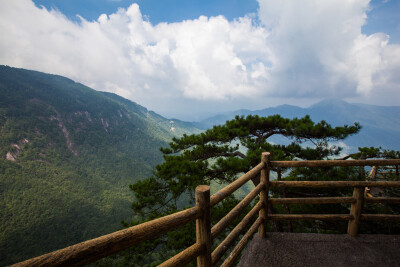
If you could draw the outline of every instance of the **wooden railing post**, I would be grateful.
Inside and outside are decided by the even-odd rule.
[[[358,233],[358,229],[360,221],[360,217],[362,209],[363,204],[365,187],[354,187],[353,196],[354,199],[355,197],[356,202],[351,204],[350,215],[352,215],[354,219],[349,220],[348,227],[348,234],[352,236],[356,236]]]
[[[200,185],[196,187],[196,205],[200,208],[202,215],[200,218],[196,219],[196,243],[200,244],[200,245],[204,246],[204,253],[197,257],[197,266],[202,267],[211,267],[211,245],[212,241],[211,236],[210,204],[210,190],[209,186],[205,185]]]
[[[259,217],[262,218],[263,222],[261,224],[259,228],[259,234],[261,238],[266,238],[267,222],[268,198],[269,183],[270,165],[270,153],[265,151],[262,155],[261,160],[264,164],[265,165],[260,174],[260,183],[264,183],[265,184],[264,188],[260,193],[260,201],[262,204],[262,208],[259,213]]]

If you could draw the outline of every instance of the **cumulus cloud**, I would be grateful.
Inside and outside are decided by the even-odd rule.
[[[127,9],[119,9],[115,14],[101,14],[96,21],[87,21],[82,17],[79,23],[71,21],[58,11],[35,6],[30,0],[2,1],[0,5],[0,64],[4,64],[64,75],[99,90],[114,92],[165,114],[172,108],[185,112],[195,102],[198,110],[211,107],[217,103],[222,106],[234,103],[270,103],[268,99],[276,98],[343,97],[372,97],[378,94],[383,102],[389,98],[392,102],[400,100],[399,92],[400,46],[388,44],[388,36],[380,32],[368,36],[361,33],[361,27],[367,21],[366,12],[369,8],[367,0],[341,1],[334,0],[318,1],[311,0],[291,1],[258,0],[260,7],[257,15],[249,15],[229,22],[224,16],[210,17],[201,17],[176,23],[162,23],[154,25],[143,17],[137,4],[133,4]]]
[[[268,44],[272,46],[273,53],[277,55],[278,60],[271,71],[271,89],[282,88],[279,93],[283,96],[291,94],[299,96],[317,96],[324,97],[328,96],[343,97],[355,96],[359,95],[364,96],[377,89],[378,80],[395,70],[400,71],[398,45],[388,45],[388,36],[382,33],[378,33],[368,36],[361,33],[361,29],[367,18],[366,13],[369,7],[369,0],[341,1],[334,0],[318,1],[311,0],[297,1],[284,1],[260,0],[259,16],[264,26],[271,31]],[[400,84],[393,84],[400,91]],[[391,51],[386,54],[385,51]]]
[[[230,23],[222,16],[208,18],[203,16],[198,19],[169,24],[163,23],[154,26],[143,18],[138,5],[133,3],[127,10],[121,8],[117,13],[109,15],[103,14],[95,21],[89,22],[82,18],[80,23],[70,21],[62,14],[55,10],[48,11],[44,7],[38,8],[29,0],[2,2],[0,23],[2,36],[0,59],[2,63],[36,69],[49,72],[62,74],[90,85],[97,89],[120,92],[123,96],[132,97],[136,94],[151,93],[158,96],[181,95],[186,98],[203,99],[224,99],[232,97],[247,96],[258,93],[264,80],[269,79],[266,64],[270,65],[267,46],[267,33],[264,28],[255,27],[250,17],[241,18]]]

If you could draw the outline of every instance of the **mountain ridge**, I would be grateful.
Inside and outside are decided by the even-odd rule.
[[[400,136],[400,106],[377,106],[369,104],[349,103],[343,100],[337,99],[325,99],[306,108],[286,104],[258,110],[244,110],[227,112],[219,114],[203,120],[194,124],[201,129],[206,129],[218,124],[224,124],[225,121],[233,119],[237,115],[252,115],[267,116],[277,114],[287,118],[302,117],[308,114],[315,121],[319,121],[324,120],[333,126],[349,125],[355,122],[359,122],[363,128],[357,135],[348,138],[343,142],[352,147],[353,151],[357,147],[381,146],[386,149],[391,149],[400,150],[400,142],[397,137]]]
[[[132,197],[128,186],[138,180],[150,176],[155,165],[163,162],[159,147],[164,146],[175,136],[199,132],[192,124],[184,122],[167,119],[131,101],[111,93],[99,92],[65,77],[22,69],[0,66],[0,209],[1,213],[0,220],[1,229],[0,238],[0,266],[6,265],[36,256],[114,231],[121,227],[120,220],[131,220],[133,215],[130,208]]]

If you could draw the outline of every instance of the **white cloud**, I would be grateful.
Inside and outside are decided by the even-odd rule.
[[[2,40],[0,44],[1,51],[11,51],[0,53],[1,63],[65,75],[101,90],[124,92],[123,96],[140,97],[144,93],[150,93],[162,97],[173,95],[181,95],[186,98],[201,99],[223,99],[260,93],[261,81],[267,79],[266,64],[270,64],[267,52],[267,33],[264,29],[253,26],[251,18],[246,17],[230,23],[222,16],[209,18],[205,17],[171,24],[162,23],[155,26],[143,19],[137,4],[132,5],[126,10],[121,8],[117,13],[109,15],[101,14],[96,22],[88,22],[82,18],[79,24],[70,21],[61,13],[35,7],[31,0],[2,2],[1,9]]]
[[[293,1],[260,0],[259,18],[262,25],[255,23],[257,18],[247,16],[230,22],[222,16],[206,17],[174,23],[153,25],[143,17],[136,3],[125,9],[119,9],[115,14],[101,14],[97,21],[88,22],[82,18],[80,23],[70,21],[60,12],[36,7],[30,0],[0,1],[0,64],[4,64],[64,75],[97,89],[114,92],[138,102],[157,111],[166,113],[172,108],[186,112],[195,102],[199,111],[202,106],[216,108],[214,102],[220,106],[254,101],[265,105],[270,98],[345,97],[379,99],[383,103],[400,101],[400,77],[400,45],[388,45],[388,36],[380,32],[369,36],[361,34],[361,28],[367,18],[368,0],[339,1],[335,0],[317,1],[313,0]],[[190,104],[176,103],[185,101]]]
[[[369,7],[369,0],[343,1],[331,0],[317,1],[313,0],[295,1],[285,1],[259,0],[260,7],[259,16],[262,22],[271,32],[268,44],[271,45],[272,52],[276,55],[277,60],[271,71],[271,85],[273,93],[278,93],[282,96],[288,95],[330,97],[368,96],[373,90],[378,90],[377,78],[400,70],[398,49],[399,45],[388,45],[388,36],[382,33],[378,33],[368,36],[361,33],[361,28],[365,23],[367,18],[366,13]],[[396,83],[395,87],[400,91],[400,84]],[[400,92],[394,97],[399,100]],[[384,51],[391,51],[389,57]],[[283,88],[278,92],[276,88]]]

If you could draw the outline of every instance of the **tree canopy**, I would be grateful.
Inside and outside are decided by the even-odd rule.
[[[267,117],[251,116],[238,116],[222,125],[218,125],[199,134],[184,135],[180,138],[173,138],[168,147],[160,149],[163,155],[164,163],[156,166],[153,176],[130,185],[135,197],[132,207],[135,215],[134,220],[130,224],[125,222],[125,226],[134,225],[168,214],[173,213],[185,207],[194,205],[194,194],[196,186],[203,184],[214,186],[228,184],[260,163],[262,152],[270,151],[272,160],[291,160],[295,159],[312,160],[321,159],[336,155],[342,151],[340,147],[330,146],[328,142],[340,140],[357,133],[361,127],[357,122],[349,126],[333,127],[323,120],[315,124],[308,115],[302,118],[287,119],[277,115]],[[160,238],[144,243],[125,255],[125,263],[132,261],[145,263],[156,262],[173,251],[179,251],[193,244],[195,236],[194,225],[187,225]],[[212,224],[218,221],[239,202],[234,196],[230,196],[219,204],[213,207]],[[259,176],[251,180],[256,186],[259,182]],[[159,248],[157,253],[151,252],[154,247]]]
[[[229,183],[236,179],[239,174],[247,172],[259,163],[261,153],[266,151],[271,152],[271,160],[285,160],[300,159],[309,160],[322,159],[339,153],[342,148],[329,146],[328,142],[340,140],[357,133],[361,127],[357,122],[350,126],[333,127],[324,121],[314,122],[308,117],[289,119],[276,115],[265,117],[254,116],[250,115],[246,117],[238,116],[222,125],[216,126],[200,134],[186,135],[180,138],[174,138],[167,148],[160,148],[165,160],[163,164],[157,165],[153,176],[145,180],[140,181],[130,186],[134,193],[136,199],[132,205],[134,212],[145,217],[160,216],[160,211],[177,210],[183,199],[187,201],[187,195],[191,196],[196,186],[201,184],[220,183]],[[286,144],[276,144],[269,141],[274,136],[286,137]],[[256,185],[260,181],[257,177],[252,181]],[[193,198],[189,197],[189,202]]]

